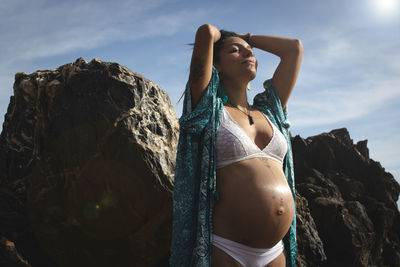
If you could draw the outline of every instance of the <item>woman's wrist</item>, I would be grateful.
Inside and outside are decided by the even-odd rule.
[[[215,31],[213,40],[215,44],[221,37],[221,34],[220,29],[219,31],[216,27],[215,30],[217,31]]]
[[[220,39],[221,35],[220,30],[216,27],[214,25],[208,24],[209,26],[212,37],[213,43],[217,42]]]
[[[252,41],[251,40],[252,34],[250,33],[248,33],[244,35],[243,36],[245,40],[249,45],[253,47]]]
[[[211,39],[213,43],[217,42],[220,38],[221,34],[219,30],[214,26],[210,24],[205,24],[203,25],[202,25],[198,28],[197,33],[198,34],[205,36],[207,36]]]

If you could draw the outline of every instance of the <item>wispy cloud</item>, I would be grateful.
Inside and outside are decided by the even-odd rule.
[[[0,61],[11,63],[22,59],[27,60],[62,54],[78,49],[89,49],[107,45],[112,42],[156,36],[162,36],[174,34],[187,24],[205,14],[205,9],[192,12],[188,10],[179,10],[165,14],[160,13],[161,7],[172,1],[167,0],[137,1],[107,1],[61,2],[54,5],[50,2],[27,2],[24,6],[8,1],[1,12],[4,16],[0,20],[0,25],[7,25],[7,29],[3,26],[1,33],[0,49],[4,52],[0,56]]]
[[[349,84],[341,84],[337,87],[332,87],[325,89],[306,95],[301,95],[301,91],[293,101],[290,106],[292,116],[291,120],[295,123],[297,127],[308,127],[327,124],[332,124],[347,121],[365,116],[375,111],[395,99],[400,99],[400,91],[398,87],[400,83],[400,78],[394,78],[386,81],[368,80],[359,81]]]
[[[117,36],[121,34],[119,30],[115,25],[122,22],[127,19],[126,10],[117,18],[109,16],[115,7],[121,6],[121,3],[115,1],[115,6],[110,6],[104,2],[99,2],[89,1],[78,4],[73,2],[61,2],[56,5],[43,1],[27,2],[22,5],[9,5],[7,9],[9,13],[0,19],[1,25],[7,25],[8,29],[1,30],[2,38],[0,44],[0,48],[6,52],[0,56],[1,61],[14,62],[23,59],[27,60],[60,54],[79,48],[91,48],[108,42],[112,40]],[[142,7],[138,9],[132,9],[132,17],[130,21],[134,20],[136,14],[147,7]]]
[[[302,69],[293,99],[290,105],[292,120],[298,127],[307,127],[330,124],[347,121],[365,116],[373,112],[387,103],[396,99],[400,100],[400,76],[394,74],[399,72],[400,51],[395,47],[400,47],[400,39],[394,42],[371,42],[359,31],[352,31],[344,29],[328,29],[314,35],[310,44],[312,52],[307,54],[307,44],[305,44],[305,54]]]

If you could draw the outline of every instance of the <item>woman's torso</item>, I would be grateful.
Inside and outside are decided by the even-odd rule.
[[[252,247],[267,248],[271,247],[281,240],[288,230],[293,219],[294,211],[294,206],[292,194],[283,171],[282,164],[276,157],[261,157],[257,156],[238,161],[217,169],[217,189],[220,197],[215,206],[213,219],[214,223],[214,233],[229,239]],[[247,116],[234,108],[224,107],[224,117],[230,119],[232,131],[242,131],[241,136],[253,150],[257,148],[260,152],[266,150],[267,146],[276,145],[279,133],[261,112],[252,110],[251,114],[255,123],[250,125]],[[223,146],[243,146],[243,144],[236,144],[234,140],[225,144]],[[217,138],[217,142],[222,141]]]

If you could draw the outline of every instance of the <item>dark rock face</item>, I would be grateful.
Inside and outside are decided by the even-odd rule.
[[[80,58],[74,63],[64,65],[55,70],[38,71],[29,75],[22,73],[16,74],[14,90],[0,137],[0,266],[60,267],[65,266],[167,266],[171,231],[173,174],[178,133],[178,121],[166,93],[150,81],[115,63],[109,63],[94,59],[90,63]],[[345,128],[304,139],[299,136],[292,138],[295,166],[297,195],[298,266],[400,266],[400,217],[396,203],[400,190],[400,186],[378,163],[370,159],[366,140],[354,144]]]
[[[380,164],[370,159],[366,141],[361,141],[354,145],[346,129],[339,129],[304,139],[297,135],[292,140],[294,155],[296,186],[297,192],[303,197],[307,199],[311,215],[316,225],[315,232],[305,233],[300,230],[298,236],[299,244],[306,242],[299,247],[300,255],[306,256],[303,266],[400,266],[400,227],[399,223],[400,217],[396,203],[400,191],[400,187],[391,174],[384,171]],[[319,236],[323,244],[312,249],[308,243],[315,239],[315,235]],[[303,222],[301,216],[298,223],[301,230]],[[326,260],[321,257],[321,251],[325,252]],[[314,255],[309,256],[312,250]]]
[[[0,240],[0,266],[11,267],[31,267],[31,265],[25,260],[23,258],[17,250],[14,243],[10,241],[3,237],[1,237]]]
[[[299,252],[296,259],[298,266],[320,266],[326,261],[326,257],[323,244],[319,236],[318,231],[313,218],[308,207],[308,203],[307,199],[303,197],[296,193],[297,215],[297,238],[298,248]]]
[[[155,84],[141,76],[115,63],[107,63],[94,59],[89,63],[80,57],[75,63],[62,66],[55,70],[39,71],[30,75],[17,73],[14,87],[14,93],[6,116],[0,141],[0,173],[2,208],[0,215],[1,234],[13,241],[32,266],[133,266],[151,266],[168,259],[171,228],[173,173],[178,134],[178,123],[175,112],[166,93]]]

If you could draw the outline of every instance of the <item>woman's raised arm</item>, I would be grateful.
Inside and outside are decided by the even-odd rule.
[[[192,110],[196,107],[200,100],[210,81],[212,75],[213,57],[213,47],[214,43],[220,39],[220,34],[219,30],[215,27],[209,24],[206,24],[199,27],[196,33],[195,41],[191,60],[189,80],[189,84],[191,91],[191,96]]]
[[[262,35],[246,35],[247,38],[251,46],[255,47],[274,54],[280,57],[281,61],[275,71],[272,80],[281,101],[282,107],[285,108],[291,93],[292,93],[294,86],[296,82],[300,67],[303,53],[303,47],[300,40],[274,36]]]

